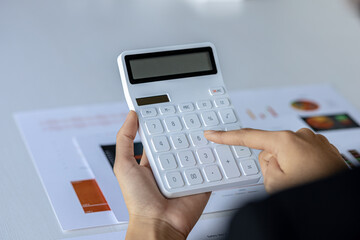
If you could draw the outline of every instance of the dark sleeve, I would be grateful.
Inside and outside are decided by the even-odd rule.
[[[230,225],[228,239],[264,240],[285,239],[360,239],[360,169],[354,169],[342,173],[336,176],[275,194],[261,201],[248,204],[237,212]]]

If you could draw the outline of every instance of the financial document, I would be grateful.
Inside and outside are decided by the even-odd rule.
[[[118,102],[105,104],[25,112],[15,114],[15,119],[28,149],[53,209],[61,227],[64,231],[115,224],[125,224],[128,220],[128,214],[120,188],[112,170],[115,154],[116,134],[124,121],[129,109],[125,102]],[[360,112],[350,104],[329,85],[309,85],[271,89],[264,89],[230,92],[232,103],[235,107],[243,127],[249,127],[270,130],[297,130],[304,127],[309,128],[318,133],[324,134],[340,151],[349,167],[360,166]],[[261,180],[258,184],[235,189],[230,189],[213,192],[204,213],[216,212],[238,208],[252,200],[267,197]],[[140,139],[136,137],[134,145],[134,154],[137,159],[141,159],[142,147]]]

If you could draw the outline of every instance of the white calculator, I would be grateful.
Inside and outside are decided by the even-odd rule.
[[[241,124],[230,99],[222,77],[214,45],[210,43],[195,44],[128,51],[123,52],[118,58],[118,64],[123,87],[127,103],[130,109],[137,112],[139,120],[139,133],[153,172],[159,188],[164,195],[169,198],[182,196],[257,183],[261,177],[256,156],[249,148],[238,146],[219,145],[208,141],[204,136],[204,130],[231,130],[240,129]]]

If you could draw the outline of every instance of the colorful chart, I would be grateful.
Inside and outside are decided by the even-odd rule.
[[[360,162],[360,154],[357,150],[353,149],[351,150],[349,150],[349,152],[354,158]]]
[[[97,183],[95,179],[87,179],[89,180],[73,181],[71,183],[82,206],[85,213],[91,213],[96,212],[109,211],[111,210],[106,200]]]
[[[334,125],[334,121],[330,118],[326,116],[319,116],[317,117],[313,117],[306,119],[306,121],[309,125],[315,129],[322,130],[332,129],[332,128]]]
[[[320,106],[316,103],[312,101],[306,100],[297,100],[293,102],[292,101],[291,106],[294,108],[298,110],[305,111],[313,111],[318,109],[319,107]]]

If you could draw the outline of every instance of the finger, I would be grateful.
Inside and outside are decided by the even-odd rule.
[[[207,139],[216,143],[222,144],[233,145],[239,145],[257,149],[266,150],[270,152],[274,152],[274,148],[275,149],[282,145],[280,136],[282,132],[268,131],[253,129],[244,129],[246,128],[238,130],[230,131],[224,132],[226,131],[205,131],[204,134]]]
[[[284,175],[284,173],[281,169],[276,159],[277,158],[271,158],[268,164],[266,172],[266,175],[264,175],[264,182],[265,188],[268,193],[272,193],[281,189],[284,184],[284,182],[280,179],[283,179]]]
[[[261,158],[259,158],[259,162],[262,174],[263,174],[264,177],[266,174],[267,169],[268,165],[269,162]]]
[[[122,165],[120,168],[122,169],[137,164],[135,159],[134,156],[134,146],[133,142],[135,138],[137,131],[138,127],[137,116],[135,112],[134,111],[130,111],[124,123],[119,131],[117,135],[116,152],[115,162],[114,166],[117,168],[118,165]]]
[[[146,153],[144,149],[140,163],[141,166],[150,167],[150,166]]]
[[[272,173],[276,173],[276,174],[280,173],[284,173],[277,160],[275,157],[271,157],[273,158],[270,158],[268,166],[269,173],[271,171]]]
[[[298,136],[303,138],[314,137],[315,135],[315,133],[311,130],[308,128],[303,128],[299,129],[297,132],[296,130],[296,135],[298,135]]]
[[[269,159],[274,156],[270,153],[266,151],[262,151],[262,153],[261,151],[259,155],[258,159],[259,157],[259,162],[262,173],[264,175],[266,174],[267,166],[268,168]]]
[[[320,141],[324,142],[322,143],[330,144],[329,140],[323,135],[321,134],[316,134],[317,138],[321,140]]]

